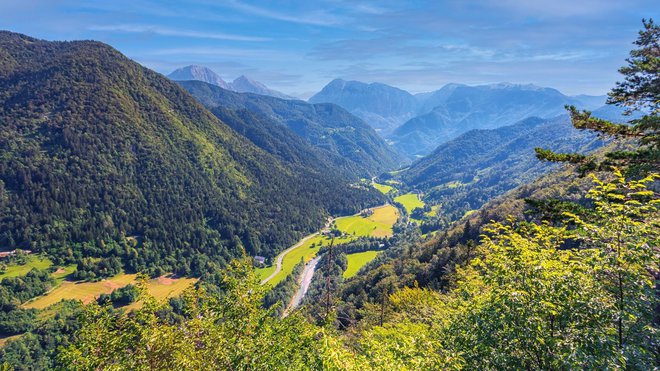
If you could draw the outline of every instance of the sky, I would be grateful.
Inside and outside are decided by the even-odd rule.
[[[0,28],[48,40],[94,39],[109,44],[137,62],[164,74],[186,65],[195,64],[207,66],[229,81],[243,74],[288,94],[306,99],[334,78],[384,83],[416,93],[436,90],[449,82],[473,85],[503,82],[533,84],[556,88],[566,94],[604,94],[621,78],[617,71],[623,65],[645,17],[660,20],[659,0],[537,0],[373,1],[345,0],[289,1],[195,0],[118,0],[96,1],[48,0],[0,0]]]

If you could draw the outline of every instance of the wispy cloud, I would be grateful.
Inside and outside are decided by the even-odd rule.
[[[287,22],[323,26],[327,26],[336,25],[342,23],[341,17],[324,11],[317,11],[309,13],[291,15],[273,10],[236,1],[229,1],[221,3],[224,6],[245,13],[261,17]]]
[[[88,28],[91,31],[105,31],[131,33],[148,33],[166,36],[186,37],[191,38],[211,39],[235,41],[257,42],[270,41],[270,38],[250,36],[215,32],[205,32],[190,30],[175,29],[154,25],[126,24],[118,24],[114,25],[94,25]]]

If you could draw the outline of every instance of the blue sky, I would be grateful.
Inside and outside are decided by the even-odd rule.
[[[657,0],[609,0],[385,1],[344,1],[340,0],[298,1],[219,1],[205,0],[159,1],[119,0],[97,1],[35,0],[1,0],[0,5],[0,28],[50,40],[94,39],[108,43],[136,61],[165,75],[181,65],[198,64],[211,67],[227,81],[244,74],[286,93],[306,97],[337,77],[368,82],[379,81],[414,92],[433,91],[450,82],[477,84],[501,82],[530,83],[557,88],[567,94],[605,94],[619,77],[617,70],[624,62],[640,28],[642,18],[654,18],[660,22],[660,7]]]

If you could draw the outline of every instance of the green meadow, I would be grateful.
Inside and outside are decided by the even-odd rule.
[[[393,232],[392,228],[398,218],[398,210],[392,205],[385,206],[373,209],[373,214],[369,216],[356,215],[347,217],[338,218],[335,222],[336,228],[342,232],[355,237],[388,237],[392,236]]]
[[[409,215],[417,208],[424,207],[425,203],[421,200],[420,200],[418,195],[414,193],[406,193],[408,194],[401,195],[395,198],[394,201],[403,205]]]
[[[388,194],[390,192],[394,190],[394,189],[392,186],[384,184],[374,183],[373,184],[374,188],[375,188],[379,191],[384,194]]]
[[[53,263],[47,258],[36,255],[29,255],[25,258],[27,263],[23,265],[13,264],[8,265],[6,269],[3,273],[0,273],[0,280],[4,278],[15,277],[26,275],[29,271],[35,268],[40,270],[49,268]]]
[[[343,275],[344,279],[348,279],[356,275],[361,268],[374,259],[378,255],[379,251],[363,251],[365,252],[353,253],[347,255],[347,268]]]

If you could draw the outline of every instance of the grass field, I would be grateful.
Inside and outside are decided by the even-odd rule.
[[[45,269],[49,268],[53,263],[47,258],[36,255],[28,255],[26,258],[26,264],[22,265],[16,265],[14,264],[8,265],[6,270],[4,273],[0,273],[0,280],[4,278],[22,276],[26,274],[34,268],[39,269]]]
[[[89,303],[103,293],[109,294],[114,290],[135,282],[137,275],[133,274],[120,274],[111,278],[96,282],[75,282],[65,281],[45,295],[28,302],[23,305],[26,308],[30,308],[43,309],[64,299],[80,300],[84,303]],[[161,277],[148,281],[147,287],[150,294],[158,299],[162,299],[179,294],[187,287],[196,281],[196,279],[184,278],[176,279]]]
[[[380,251],[365,251],[363,252],[355,253],[347,255],[347,268],[343,275],[344,279],[350,278],[356,275],[359,270],[365,265],[375,258]]]
[[[349,235],[357,237],[371,236],[374,237],[389,237],[393,235],[392,228],[398,218],[398,210],[393,205],[388,205],[379,208],[373,209],[373,214],[367,217],[357,215],[339,218],[335,222],[336,228],[341,231]]]
[[[426,215],[430,217],[438,216],[437,215],[438,211],[440,207],[440,205],[434,205],[431,207],[431,211],[427,212]]]
[[[373,183],[374,188],[375,188],[379,191],[384,194],[388,194],[390,192],[394,189],[392,186],[383,184],[375,183]]]
[[[393,232],[392,228],[399,216],[398,210],[392,205],[375,208],[373,214],[367,217],[363,217],[358,215],[337,218],[334,223],[337,229],[347,234],[347,236],[335,238],[335,244],[346,243],[363,236],[386,237],[392,236]],[[282,263],[282,268],[279,273],[270,280],[268,284],[274,286],[291,274],[295,266],[302,259],[306,262],[314,258],[322,246],[326,246],[330,244],[331,238],[321,235],[317,235],[307,240],[300,246],[292,250],[284,256]],[[255,270],[261,281],[270,276],[275,270],[275,265]]]
[[[425,203],[419,199],[418,195],[413,193],[408,193],[403,195],[402,195],[395,198],[394,201],[403,205],[408,213],[409,215],[417,208],[424,207]]]
[[[197,282],[197,278],[173,278],[166,276],[162,276],[157,278],[149,280],[147,283],[147,292],[152,296],[158,300],[162,300],[181,295],[185,289]],[[141,302],[135,302],[125,307],[125,309],[130,310],[141,308]]]

